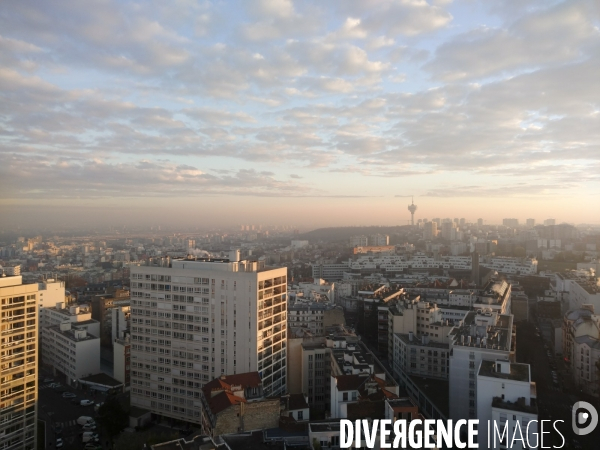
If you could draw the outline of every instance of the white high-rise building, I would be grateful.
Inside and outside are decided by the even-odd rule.
[[[239,253],[233,251],[231,260],[188,257],[167,261],[161,266],[145,266],[131,267],[131,405],[149,409],[154,413],[187,421],[199,423],[201,418],[202,386],[218,376],[257,371],[261,377],[265,396],[276,396],[286,391],[286,313],[287,268],[266,269],[262,261],[239,261]]]
[[[500,314],[496,311],[479,309],[468,313],[461,325],[454,328],[449,334],[451,355],[449,359],[449,382],[450,418],[454,420],[463,419],[477,419],[477,374],[481,361],[514,360],[516,342],[513,339],[513,316]]]
[[[529,448],[528,443],[539,443],[538,432],[538,417],[536,383],[531,381],[531,373],[529,364],[512,363],[507,360],[498,360],[494,361],[482,360],[479,367],[477,377],[477,417],[479,421],[478,441],[481,448],[496,449],[506,448],[519,449]],[[488,422],[490,426],[490,435],[488,435]],[[504,439],[500,439],[505,429]]]
[[[1,393],[0,416],[0,448],[8,450],[36,449],[37,360],[38,354],[38,308],[37,304],[38,284],[22,285],[22,276],[0,277],[0,302],[2,310],[0,348],[2,359],[0,386]]]

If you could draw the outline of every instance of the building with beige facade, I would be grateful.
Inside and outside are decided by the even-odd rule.
[[[0,343],[1,370],[0,387],[0,448],[7,450],[18,449],[36,449],[36,427],[38,336],[38,309],[37,304],[38,284],[22,284],[22,276],[0,277],[1,330]]]
[[[216,259],[191,257],[160,260],[154,265],[131,267],[131,405],[151,410],[159,415],[196,423],[201,421],[201,390],[206,383],[221,376],[250,372],[259,372],[265,396],[278,396],[286,391],[287,300],[287,268],[267,268],[262,261],[239,260],[239,252],[232,252],[231,259]]]

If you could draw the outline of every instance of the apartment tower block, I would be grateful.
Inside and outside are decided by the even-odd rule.
[[[0,344],[1,366],[0,389],[0,448],[7,450],[18,449],[36,449],[37,360],[38,352],[38,309],[37,304],[38,284],[23,284],[21,276],[0,277],[1,331]]]
[[[258,371],[261,377],[265,396],[276,396],[286,391],[286,310],[287,268],[265,268],[262,261],[239,261],[239,252],[232,252],[230,259],[217,259],[188,257],[162,261],[157,265],[131,267],[131,404],[150,410],[155,414],[200,424],[202,413],[202,386],[219,376]]]

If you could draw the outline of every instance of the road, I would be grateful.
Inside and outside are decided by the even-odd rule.
[[[600,426],[588,436],[576,436],[572,430],[571,421],[571,412],[573,403],[580,400],[590,401],[577,392],[571,381],[570,376],[563,360],[555,357],[548,357],[546,345],[541,337],[536,336],[536,329],[534,323],[517,323],[517,362],[526,363],[531,365],[532,380],[536,383],[539,420],[564,420],[556,426],[565,437],[566,443],[564,449],[574,448],[595,449],[600,438]],[[561,446],[562,440],[556,432],[545,436],[544,445]],[[559,383],[555,384],[552,379],[551,373],[552,369],[551,364],[555,367],[558,374]]]
[[[71,398],[62,398],[62,393],[48,386],[49,383],[44,383],[40,380],[39,386],[38,407],[38,418],[45,421],[47,425],[47,430],[46,434],[47,442],[46,448],[51,449],[55,448],[56,438],[62,437],[64,444],[62,449],[67,450],[81,450],[84,445],[81,439],[82,427],[76,423],[77,417],[84,416],[95,417],[94,406],[80,406],[73,403]],[[79,400],[88,399],[98,402],[102,402],[103,398],[98,394],[94,397],[90,393],[76,390],[61,383],[63,391],[74,393]],[[58,434],[54,431],[58,428],[62,428],[62,431]],[[94,430],[102,436],[101,430]]]

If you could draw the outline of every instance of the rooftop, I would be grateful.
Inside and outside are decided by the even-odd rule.
[[[109,387],[116,387],[124,385],[123,383],[115,379],[104,373],[100,373],[92,375],[83,378],[80,380],[91,384],[96,384]]]
[[[536,400],[535,398],[530,398],[531,404],[527,405],[524,397],[520,398],[515,402],[512,402],[504,400],[500,397],[494,397],[492,401],[492,407],[495,408],[506,409],[506,410],[523,412],[533,414],[537,414],[538,410]]]
[[[410,380],[416,385],[417,385],[420,391],[425,394],[430,401],[448,418],[449,412],[449,381],[444,380],[420,377],[420,376],[409,375]]]
[[[420,336],[414,335],[413,341],[410,341],[410,338],[408,334],[394,333],[394,335],[398,337],[402,342],[408,345],[413,345],[427,347],[442,349],[449,349],[449,344],[445,344],[428,340],[426,340],[426,343],[423,343]]]
[[[65,330],[61,330],[61,325],[56,325],[48,327],[48,329],[54,331],[59,334],[65,337],[74,342],[80,342],[92,340],[100,338],[89,334],[89,333],[85,332],[85,336],[81,337],[76,337],[77,328],[73,328]],[[79,324],[75,323],[72,325],[75,326]]]
[[[514,363],[510,363],[510,373],[503,373],[497,371],[496,363],[494,361],[482,360],[478,375],[487,377],[520,381],[530,383],[530,367],[528,364]]]

